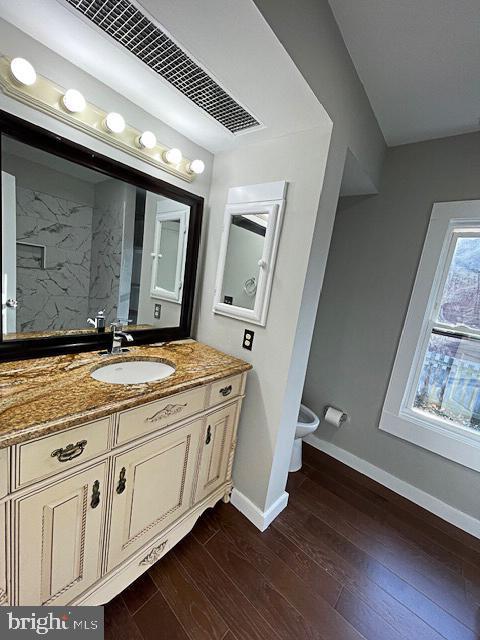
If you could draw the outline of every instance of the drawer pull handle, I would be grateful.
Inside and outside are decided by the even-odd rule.
[[[119,480],[116,489],[117,494],[120,494],[124,492],[126,485],[126,471],[125,467],[123,467],[120,472],[119,476]]]
[[[100,501],[100,484],[98,480],[97,480],[93,483],[92,492],[91,502],[90,504],[92,509],[96,508],[99,505]]]
[[[207,429],[207,431],[205,443],[207,445],[210,443],[211,439],[211,426],[209,425]]]
[[[156,547],[154,547],[144,559],[140,561],[139,566],[146,565],[150,565],[155,563],[159,559],[163,552],[168,542],[168,539]]]
[[[232,391],[232,385],[227,385],[229,386],[224,387],[219,390],[219,392],[223,397],[227,397]]]
[[[83,452],[87,444],[87,440],[83,440],[74,444],[72,443],[63,448],[57,449],[51,452],[51,457],[56,457],[59,462],[65,462],[70,461],[80,456]]]

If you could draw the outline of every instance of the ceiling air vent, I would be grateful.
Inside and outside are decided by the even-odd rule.
[[[237,133],[259,126],[259,122],[239,104],[165,33],[133,4],[128,0],[65,0],[86,18],[124,47],[193,102],[200,107],[232,133]]]

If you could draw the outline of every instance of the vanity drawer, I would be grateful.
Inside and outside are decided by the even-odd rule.
[[[242,393],[242,374],[226,378],[213,383],[212,382],[209,403],[209,407],[213,407]]]
[[[109,417],[35,440],[24,444],[17,445],[16,486],[20,487],[31,482],[53,474],[65,471],[108,450],[110,423]]]
[[[124,411],[119,414],[117,439],[115,444],[122,444],[140,436],[173,424],[204,410],[206,406],[206,399],[207,387],[201,387],[157,401],[128,410]]]

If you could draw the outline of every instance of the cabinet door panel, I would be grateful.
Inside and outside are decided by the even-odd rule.
[[[22,605],[50,604],[55,605],[67,604],[100,577],[102,528],[106,482],[106,463],[101,463],[93,468],[57,482],[16,501],[15,505],[17,524],[18,603]]]
[[[109,570],[128,557],[160,533],[190,507],[193,482],[198,451],[198,444],[203,425],[203,419],[160,435],[146,443],[117,456],[115,460],[115,476],[109,545],[108,566]]]
[[[221,486],[227,479],[229,459],[237,420],[237,404],[233,404],[207,416],[201,445],[201,452],[199,472],[195,498],[195,502],[198,502]]]

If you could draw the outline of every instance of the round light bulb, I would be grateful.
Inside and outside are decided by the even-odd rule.
[[[119,134],[123,132],[126,126],[124,118],[118,113],[114,112],[110,112],[106,117],[104,123],[105,127],[108,132],[112,133]]]
[[[64,95],[62,99],[63,105],[69,112],[74,113],[80,113],[84,110],[86,106],[86,102],[84,97],[78,90],[72,89],[68,89]]]
[[[190,172],[198,175],[203,173],[205,169],[205,165],[203,161],[199,159],[194,159],[196,160],[191,161],[188,166],[188,171]]]
[[[13,77],[17,82],[23,85],[30,86],[34,84],[36,80],[37,76],[34,68],[31,63],[24,59],[19,57],[12,59],[10,66],[10,70]]]
[[[157,142],[156,136],[153,132],[149,131],[145,131],[138,137],[138,144],[141,148],[152,149],[156,146]]]
[[[181,162],[183,157],[182,153],[179,149],[175,148],[170,149],[164,153],[164,159],[165,159],[167,163],[177,165]]]

